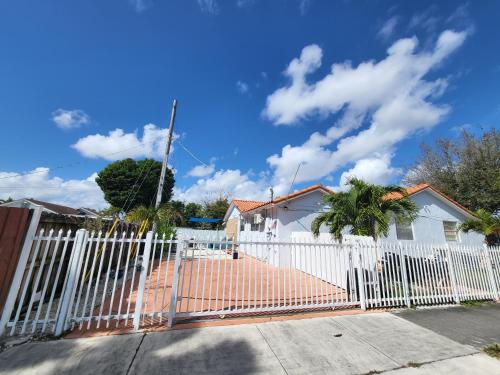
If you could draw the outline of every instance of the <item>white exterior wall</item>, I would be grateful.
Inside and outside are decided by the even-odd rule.
[[[201,240],[223,240],[226,236],[224,229],[220,230],[210,230],[200,229],[185,227],[175,227],[177,238],[181,240],[188,240],[192,239]]]
[[[443,201],[427,190],[425,190],[410,197],[416,202],[419,209],[418,218],[412,223],[414,240],[404,242],[413,242],[435,244],[442,244],[446,243],[443,226],[443,221],[456,221],[459,226],[467,217],[451,205]],[[458,243],[466,245],[479,245],[483,244],[484,236],[474,232],[464,233],[459,231],[458,238]],[[392,223],[387,237],[381,240],[389,242],[397,242],[396,229],[395,223]]]
[[[311,224],[324,207],[324,194],[320,191],[316,191],[289,201],[288,203],[282,203],[279,205],[277,215],[279,224],[278,229],[280,238],[291,238],[293,232],[307,232],[311,233]],[[322,226],[319,231],[326,234],[328,231],[326,227]],[[285,205],[289,209],[284,209]]]

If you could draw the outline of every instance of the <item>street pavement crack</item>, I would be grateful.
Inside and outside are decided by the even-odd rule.
[[[147,334],[145,332],[142,336],[141,340],[137,347],[135,352],[129,365],[127,369],[126,374],[127,375],[129,374],[136,357],[139,350]]]

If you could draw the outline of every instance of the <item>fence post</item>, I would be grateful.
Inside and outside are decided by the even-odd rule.
[[[145,285],[148,271],[149,260],[150,256],[153,236],[153,232],[149,231],[146,236],[145,245],[141,265],[141,272],[137,292],[137,296],[133,320],[133,328],[135,331],[139,330],[141,314],[142,309]]]
[[[457,285],[455,270],[453,263],[453,259],[452,257],[450,248],[448,244],[446,246],[446,252],[448,267],[452,289],[453,294],[455,303],[459,304],[460,302],[460,298]]]
[[[366,299],[365,292],[364,271],[362,265],[363,267],[362,257],[359,243],[356,243],[355,247],[357,256],[358,267],[354,269],[357,269],[357,277],[359,293],[360,306],[362,310],[366,310]]]
[[[185,244],[184,241],[178,241],[177,244],[176,254],[173,273],[173,281],[171,291],[170,304],[169,309],[167,327],[171,328],[173,324],[173,320],[175,316],[177,306],[178,292],[179,278],[181,266],[182,253],[184,252],[184,248]]]
[[[74,294],[76,291],[76,285],[80,272],[80,260],[85,250],[86,244],[87,231],[84,229],[79,229],[75,235],[74,244],[71,253],[70,261],[68,267],[68,277],[61,294],[61,306],[59,312],[60,313],[56,316],[54,336],[60,336],[68,327],[68,318],[71,312],[70,306],[72,305],[74,298]]]
[[[491,285],[491,290],[494,296],[495,301],[500,299],[500,297],[499,292],[496,285],[495,277],[493,271],[493,265],[492,265],[490,253],[488,248],[486,244],[483,247],[484,254],[485,256],[486,266],[489,278],[489,281]]]
[[[406,261],[404,257],[403,258],[402,246],[400,242],[399,241],[398,246],[399,254],[400,258],[403,287],[403,289],[405,302],[408,308],[412,307],[411,306],[410,289],[408,284],[407,273]]]
[[[22,282],[25,270],[31,251],[33,239],[36,233],[43,208],[41,207],[36,207],[33,212],[24,241],[16,268],[16,270],[5,302],[0,320],[0,337],[4,334],[8,322],[9,322]]]

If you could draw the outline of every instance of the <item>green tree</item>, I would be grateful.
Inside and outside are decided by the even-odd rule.
[[[467,207],[474,210],[483,209],[489,212],[498,212],[500,208],[500,134],[495,128],[477,137],[467,131],[463,131],[458,139],[453,140],[447,139],[438,139],[434,147],[424,144],[422,147],[422,153],[404,180],[409,184],[428,183]]]
[[[189,203],[185,205],[184,214],[184,220],[187,226],[190,227],[194,228],[199,226],[199,223],[197,223],[189,222],[189,219],[193,217],[199,217],[203,216],[203,208],[200,204],[194,203]]]
[[[175,221],[183,217],[173,208],[171,204],[165,203],[158,208],[148,207],[142,205],[135,208],[128,212],[125,219],[129,223],[133,223],[139,225],[148,219],[149,225],[154,224],[156,228],[156,231],[160,236],[164,234],[168,237],[176,232],[174,231]]]
[[[224,196],[221,196],[216,199],[212,201],[207,201],[203,203],[202,213],[203,217],[208,218],[220,219],[222,220],[230,204],[228,198]],[[203,223],[202,227],[214,229],[218,227],[222,223],[221,222],[217,223]]]
[[[104,193],[105,200],[115,207],[123,209],[126,211],[141,205],[148,206],[153,205],[156,195],[161,168],[161,163],[152,159],[146,159],[137,161],[129,158],[111,163],[98,173],[96,182]],[[167,168],[164,187],[162,197],[162,202],[168,202],[172,195],[172,191],[175,181],[171,170]]]
[[[460,230],[466,232],[472,231],[483,234],[485,237],[486,243],[490,246],[497,246],[500,242],[500,216],[490,213],[483,209],[480,209],[475,212],[477,219],[470,219],[463,222],[460,226]]]
[[[330,206],[329,211],[322,213],[312,222],[311,229],[314,235],[318,236],[322,224],[328,225],[330,234],[337,240],[342,240],[342,231],[347,227],[350,234],[371,237],[376,241],[381,235],[387,236],[392,217],[399,221],[411,221],[415,220],[418,210],[416,205],[407,195],[405,190],[396,186],[382,186],[366,183],[361,180],[354,178],[347,183],[351,187],[347,192],[325,195],[325,203]],[[388,194],[397,193],[399,199],[387,199]]]
[[[173,200],[168,203],[171,205],[171,209],[177,213],[175,223],[176,226],[186,226],[185,213],[185,203],[181,201]]]

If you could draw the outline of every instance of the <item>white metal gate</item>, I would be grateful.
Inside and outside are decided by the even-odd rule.
[[[307,242],[296,240],[287,242],[265,241],[176,240],[164,238],[150,232],[143,238],[138,238],[132,233],[111,236],[79,230],[75,233],[52,232],[27,237],[0,320],[0,334],[52,333],[58,335],[67,330],[132,329],[167,323],[170,327],[175,319],[246,314],[263,314],[296,310],[356,307],[366,308],[457,303],[462,301],[498,299],[500,286],[500,248],[404,244],[342,244],[330,242]]]
[[[352,248],[339,245],[316,243],[280,242],[255,242],[187,241],[184,246],[181,255],[176,313],[177,318],[199,316],[259,313],[281,311],[356,306],[361,303],[356,287]]]

